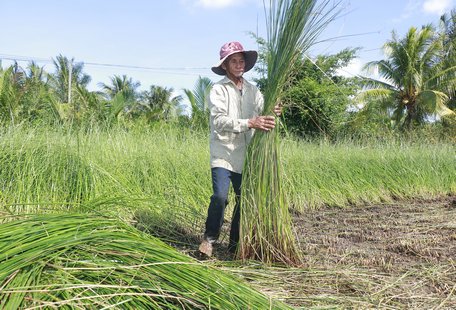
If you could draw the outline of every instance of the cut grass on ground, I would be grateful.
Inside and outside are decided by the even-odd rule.
[[[212,262],[237,274],[241,274],[260,290],[283,300],[288,304],[297,308],[314,309],[456,309],[456,196],[432,200],[420,200],[371,205],[349,208],[325,208],[295,215],[294,220],[299,236],[305,264],[302,268],[285,268],[277,267],[265,268],[255,263],[240,266],[226,261],[224,246],[220,246],[215,252],[219,260]]]

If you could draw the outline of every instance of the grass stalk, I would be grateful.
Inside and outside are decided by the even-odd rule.
[[[279,262],[294,265],[300,264],[301,260],[293,232],[289,208],[282,183],[283,179],[279,146],[279,134],[277,130],[270,132],[257,132],[254,136],[247,152],[246,162],[243,172],[243,184],[241,202],[241,241],[237,255],[241,260],[258,259],[268,264]],[[280,102],[283,90],[287,82],[294,65],[313,43],[324,28],[335,16],[334,7],[330,7],[329,1],[323,1],[317,7],[317,1],[311,0],[281,0],[268,2],[270,10],[267,19],[268,38],[266,59],[267,65],[267,82],[264,91],[264,109],[263,114],[271,114],[274,107]]]

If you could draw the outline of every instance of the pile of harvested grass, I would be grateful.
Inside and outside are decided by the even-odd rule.
[[[239,279],[217,269],[208,266],[178,252],[157,239],[146,235],[120,221],[87,214],[44,214],[5,220],[0,226],[0,309],[9,309],[58,308],[62,307],[85,309],[120,307],[126,309],[288,309],[286,305],[272,300],[251,288]]]

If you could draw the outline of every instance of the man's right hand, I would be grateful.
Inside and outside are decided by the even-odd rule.
[[[273,116],[258,116],[251,119],[249,119],[248,124],[249,128],[259,129],[264,131],[268,131],[274,128],[275,126],[275,117]]]

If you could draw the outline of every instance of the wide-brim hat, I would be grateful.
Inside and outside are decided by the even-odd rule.
[[[238,53],[243,53],[245,60],[245,67],[244,72],[247,72],[253,68],[256,62],[258,57],[258,53],[253,50],[244,50],[243,46],[238,42],[230,42],[223,45],[220,50],[220,59],[218,63],[214,65],[211,69],[213,72],[219,75],[226,75],[226,71],[221,67],[224,61],[231,55]]]

